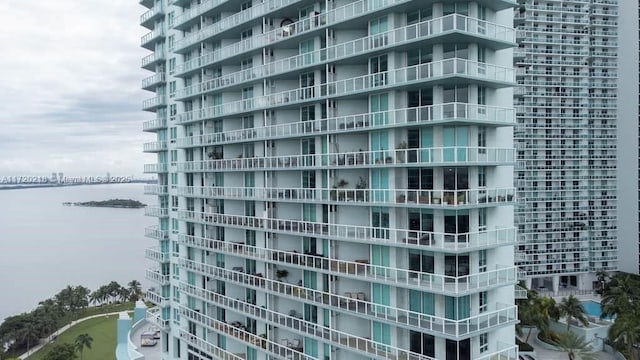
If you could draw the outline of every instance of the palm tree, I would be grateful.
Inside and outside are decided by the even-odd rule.
[[[62,343],[60,344],[55,344],[49,352],[44,356],[44,360],[72,360],[77,358],[76,352],[74,346],[70,344],[66,343]]]
[[[584,308],[581,303],[577,298],[572,295],[568,297],[563,299],[558,306],[558,310],[560,317],[566,317],[567,325],[567,331],[569,331],[571,322],[572,319],[576,319],[585,326],[588,326],[588,321],[586,317],[586,313]]]
[[[612,278],[605,288],[601,301],[602,311],[601,317],[611,317],[630,311],[633,303],[639,301],[640,301],[640,284],[629,275],[617,275]]]
[[[79,351],[80,355],[80,359],[82,360],[83,356],[83,351],[85,347],[89,349],[91,349],[91,344],[92,346],[93,339],[89,334],[85,333],[86,334],[81,334],[76,337],[75,342],[75,346],[78,351]]]
[[[598,359],[591,347],[590,342],[587,342],[583,336],[580,336],[570,331],[566,333],[561,335],[558,341],[554,344],[564,351],[567,352],[569,360],[575,360],[577,355],[581,360],[594,360]]]
[[[613,324],[609,329],[608,338],[616,349],[626,353],[626,358],[633,360],[639,360],[638,351],[634,347],[634,345],[640,343],[640,303],[635,303],[634,307],[629,312],[619,313]]]
[[[132,301],[136,301],[142,298],[143,293],[141,288],[141,284],[140,282],[136,280],[132,280],[128,284],[127,283],[130,294],[130,300]]]

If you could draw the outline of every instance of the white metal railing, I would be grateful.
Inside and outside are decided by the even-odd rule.
[[[169,324],[169,320],[163,319],[161,309],[157,307],[155,307],[147,310],[146,315],[146,319],[156,325],[162,329],[167,329]]]
[[[144,100],[142,103],[142,109],[151,109],[159,106],[163,106],[166,105],[166,98],[163,94],[158,96]]]
[[[507,165],[514,162],[514,149],[510,148],[454,146],[456,147],[437,147],[410,149],[382,150],[306,155],[291,155],[195,161],[181,162],[176,163],[178,172],[198,172],[268,169],[285,170],[306,169],[321,169],[347,167],[351,168],[374,167],[384,167],[396,165],[404,166],[433,165],[431,166],[462,164],[494,164]]]
[[[381,123],[387,126],[415,126],[423,123],[445,121],[476,121],[488,124],[505,125],[513,125],[515,121],[515,113],[513,108],[500,107],[455,102],[411,108],[407,108],[378,112],[371,112],[334,117],[330,118],[271,125],[256,128],[227,130],[220,132],[179,138],[175,140],[177,148],[250,141],[256,141],[280,138],[289,138],[297,136],[305,136],[335,132],[344,132],[370,130],[379,127]]]
[[[149,248],[145,249],[145,257],[150,260],[157,262],[168,262],[169,260],[169,255],[166,253],[162,252],[159,246],[154,246]]]
[[[515,299],[526,299],[528,298],[528,294],[527,290],[516,284],[515,287],[515,291],[514,296],[515,294]]]
[[[493,82],[515,83],[514,69],[506,67],[457,58],[452,58],[428,63],[394,69],[389,71],[359,76],[355,77],[302,88],[297,88],[273,94],[235,101],[181,113],[177,118],[177,123],[184,123],[270,108],[333,97],[355,94],[393,87],[404,86],[414,83],[444,79],[448,77],[464,77]]]
[[[165,185],[156,185],[150,184],[144,186],[144,194],[156,195],[160,195],[167,194],[168,192],[168,187]]]
[[[420,190],[398,189],[375,189],[313,188],[284,188],[224,187],[207,187],[177,186],[177,194],[181,196],[193,197],[239,199],[247,199],[254,200],[304,202],[327,201],[354,204],[360,203],[367,206],[373,206],[378,204],[417,205],[465,206],[472,205],[489,205],[503,203],[513,203],[516,192],[514,188],[488,188],[464,190]]]
[[[159,37],[164,36],[165,32],[163,27],[159,27],[141,37],[141,46],[143,47],[154,40]]]
[[[162,140],[158,141],[150,142],[143,144],[143,151],[146,152],[152,152],[165,151],[168,149],[168,145],[166,140]]]
[[[408,0],[375,0],[381,4],[374,8],[367,8],[367,0],[360,0],[318,15],[314,17],[309,17],[287,26],[275,29],[223,47],[188,61],[182,64],[176,68],[177,73],[184,73],[203,66],[207,66],[227,58],[290,38],[310,31],[320,26],[322,27],[350,20],[361,16],[369,12],[378,10],[383,7],[387,7],[406,2]],[[453,14],[392,30],[328,48],[323,50],[336,49],[338,55],[339,49],[362,41],[368,38],[369,44],[360,48],[359,53],[368,49],[388,46],[389,42],[397,44],[408,42],[449,32],[462,32],[477,36],[510,43],[515,43],[515,30],[507,26],[468,17],[463,15]],[[186,46],[200,41],[216,33],[207,28],[185,41],[181,46]]]
[[[509,285],[516,282],[516,267],[496,265],[495,269],[464,276],[449,276],[441,274],[423,272],[369,264],[369,259],[347,261],[307,255],[278,250],[264,249],[233,243],[226,243],[215,240],[213,249],[221,250],[234,255],[241,255],[245,257],[261,261],[274,262],[304,268],[312,267],[314,271],[318,271],[332,275],[339,275],[361,280],[383,284],[390,284],[397,287],[403,287],[430,291],[439,293],[456,295],[465,292],[475,291],[484,288]]]
[[[162,275],[159,269],[146,269],[146,279],[154,282],[160,285],[168,285],[169,283],[169,275]]]
[[[145,296],[144,296],[146,301],[149,301],[161,307],[165,307],[168,305],[169,299],[168,297],[164,297],[159,294],[154,288],[150,288],[145,292]]]
[[[168,172],[168,164],[166,163],[154,163],[152,164],[144,164],[144,173],[161,173]]]
[[[239,25],[252,19],[261,17],[270,12],[283,7],[300,2],[300,0],[268,0],[258,4],[256,4],[245,10],[233,14],[223,18],[216,22],[186,37],[176,41],[175,48],[180,49],[219,33],[232,27]],[[194,18],[191,11],[186,11],[175,18],[174,27],[178,27]]]
[[[312,234],[328,238],[374,244],[389,244],[409,246],[427,246],[433,249],[441,249],[447,251],[460,251],[489,246],[501,246],[510,245],[515,242],[515,228],[504,228],[458,234],[453,234],[403,229],[393,229],[368,226],[332,224],[297,220],[273,219],[236,215],[215,214],[183,210],[177,213],[178,218],[182,220],[219,224],[232,227],[261,229],[266,231],[281,232],[292,234],[296,233],[305,236]]]
[[[468,21],[482,21],[454,14],[445,17],[410,25],[379,34],[371,35],[307,53],[300,54],[229,74],[181,89],[176,94],[176,98],[183,98],[198,95],[202,93],[235,84],[282,73],[286,73],[306,67],[383,49],[448,33],[452,30],[442,25],[449,19],[455,24],[464,23]],[[194,58],[192,65],[182,65],[177,68],[177,73],[193,70],[192,68],[206,65]],[[501,26],[493,23],[487,23],[486,27]],[[455,31],[462,31],[456,27]]]
[[[148,66],[152,64],[165,58],[165,56],[164,52],[160,51],[156,51],[156,52],[146,56],[141,59],[141,67],[146,69]]]
[[[335,329],[325,327],[317,323],[315,323],[267,309],[219,294],[192,286],[184,283],[180,283],[179,289],[185,293],[201,298],[205,301],[213,302],[240,314],[250,314],[254,317],[281,328],[325,340],[329,340],[333,346],[338,346],[352,350],[363,351],[369,353],[370,349],[377,348],[382,348],[384,353],[384,358],[388,359],[390,355],[393,359],[397,356],[414,359],[436,360],[433,358],[404,350],[393,346],[384,344],[365,338]],[[357,344],[357,346],[352,346],[352,344]]]
[[[311,303],[317,303],[323,306],[331,306],[332,309],[353,312],[357,314],[365,314],[370,320],[372,316],[380,320],[412,326],[420,327],[423,331],[454,336],[462,336],[515,322],[517,318],[517,309],[515,305],[504,304],[496,302],[488,311],[459,320],[455,320],[432,315],[417,313],[408,310],[347,297],[268,279],[262,277],[217,267],[180,258],[179,267],[192,271],[263,291],[267,291],[285,297],[291,297]]]
[[[184,329],[180,328],[179,331],[179,337],[186,342],[192,346],[206,352],[208,354],[214,356],[215,359],[224,360],[246,360],[246,355],[245,357],[243,353],[241,356],[229,352],[219,347],[204,340],[196,335],[190,333]]]
[[[157,227],[159,226],[151,226],[145,228],[145,237],[151,238],[159,240],[168,240],[169,238],[169,232],[166,230],[162,230]]]
[[[143,125],[143,131],[149,131],[164,128],[167,126],[167,121],[166,117],[158,117],[155,119],[149,120],[144,122]]]
[[[144,24],[151,19],[157,15],[162,13],[163,11],[162,3],[159,2],[149,10],[140,16],[140,24]]]
[[[152,206],[147,206],[144,211],[145,215],[146,216],[163,217],[167,217],[168,215],[168,208],[164,208]]]
[[[142,88],[144,89],[159,83],[165,82],[166,80],[166,73],[164,72],[160,72],[153,75],[142,80]]]

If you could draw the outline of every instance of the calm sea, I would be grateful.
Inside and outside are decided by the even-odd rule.
[[[143,184],[111,184],[46,188],[10,190],[0,190],[0,321],[8,316],[31,310],[42,300],[52,296],[67,285],[84,285],[92,290],[111,281],[116,281],[123,285],[134,279],[140,281],[145,289],[150,285],[144,278],[145,269],[153,263],[144,258],[144,248],[154,245],[155,241],[144,237],[144,228],[156,224],[158,219],[144,216],[144,209],[121,209],[62,206],[63,202],[73,202],[122,198],[138,200],[150,205],[156,204],[156,197],[143,194]]]

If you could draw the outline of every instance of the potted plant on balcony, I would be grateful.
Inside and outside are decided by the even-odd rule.
[[[284,269],[279,269],[277,270],[276,271],[276,276],[278,280],[278,281],[282,281],[283,278],[287,278],[289,273],[288,270]]]
[[[357,188],[356,195],[356,200],[359,201],[365,201],[366,197],[366,194],[364,190],[368,188],[368,184],[365,178],[361,176],[360,175],[358,183],[356,185],[356,190]]]

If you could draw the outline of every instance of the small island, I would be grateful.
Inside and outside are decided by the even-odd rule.
[[[128,199],[109,199],[111,200],[99,201],[77,202],[64,202],[63,205],[68,206],[72,206],[99,207],[122,208],[142,208],[148,205],[143,203],[136,200]]]

